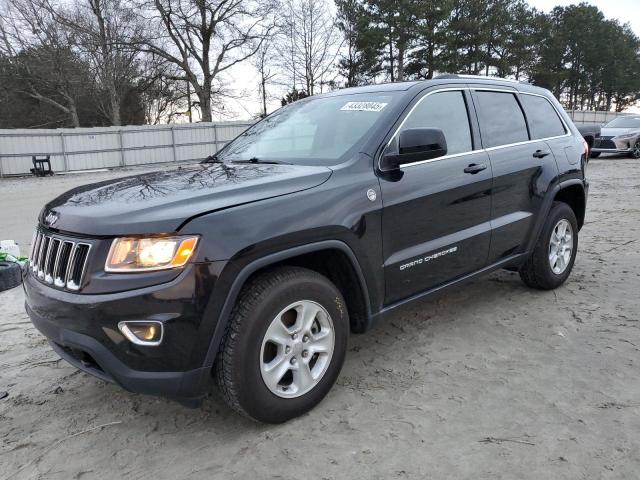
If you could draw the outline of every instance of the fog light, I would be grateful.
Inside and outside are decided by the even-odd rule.
[[[163,323],[156,321],[123,321],[118,324],[119,329],[128,340],[135,344],[145,346],[157,346],[162,342],[163,336]]]

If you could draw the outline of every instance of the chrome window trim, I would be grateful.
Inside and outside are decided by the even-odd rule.
[[[488,153],[492,151],[504,148],[523,145],[572,136],[572,132],[554,104],[544,95],[527,92],[522,92],[516,89],[483,87],[476,87],[463,86],[459,87],[448,87],[431,91],[422,96],[410,110],[400,124],[396,129],[378,156],[377,166],[380,170],[380,161],[382,157],[382,153],[391,143],[395,138],[415,109],[424,99],[433,94],[441,92],[454,91],[493,91],[506,93],[536,96],[544,98],[552,107],[560,119],[565,129],[566,133],[562,135],[537,139],[532,139],[525,141],[485,148],[477,149],[470,151],[453,154],[426,160],[408,163],[400,166],[400,170],[411,167],[443,160],[484,152]]]
[[[432,159],[425,160],[404,164],[399,167],[401,170],[405,168],[423,164],[435,162],[447,159],[459,157],[466,156],[486,151],[484,149],[480,149],[478,150],[474,150],[450,155],[446,155]]]
[[[538,141],[546,140],[550,139],[561,138],[571,135],[571,131],[569,127],[560,113],[554,104],[544,95],[526,92],[520,92],[522,95],[526,95],[540,97],[546,100],[551,106],[556,113],[562,124],[565,131],[564,135],[550,137],[546,137],[542,139],[538,139]]]

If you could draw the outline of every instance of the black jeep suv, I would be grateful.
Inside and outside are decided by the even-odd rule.
[[[448,75],[432,80],[352,88],[301,100],[279,110],[252,127],[203,163],[75,188],[46,205],[40,216],[29,264],[25,268],[26,309],[33,322],[60,356],[84,371],[133,391],[166,396],[194,406],[208,394],[213,380],[232,408],[262,422],[281,422],[308,411],[324,397],[335,382],[345,358],[349,332],[363,332],[402,305],[418,300],[499,268],[517,269],[527,286],[550,290],[564,283],[572,270],[587,200],[586,143],[549,91],[513,81]]]

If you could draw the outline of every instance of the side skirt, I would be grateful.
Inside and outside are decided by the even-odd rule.
[[[392,314],[397,308],[409,305],[414,302],[429,298],[430,299],[444,293],[451,287],[463,284],[496,270],[507,267],[514,267],[518,265],[528,257],[528,253],[523,253],[510,256],[498,262],[434,288],[417,294],[384,307],[384,308],[377,313],[371,316],[370,326],[372,327],[385,319]]]

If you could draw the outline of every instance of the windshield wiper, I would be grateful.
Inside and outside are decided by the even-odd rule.
[[[290,165],[290,163],[281,161],[271,160],[262,160],[256,157],[253,157],[247,160],[232,160],[232,163],[240,163],[271,164],[283,164]]]

